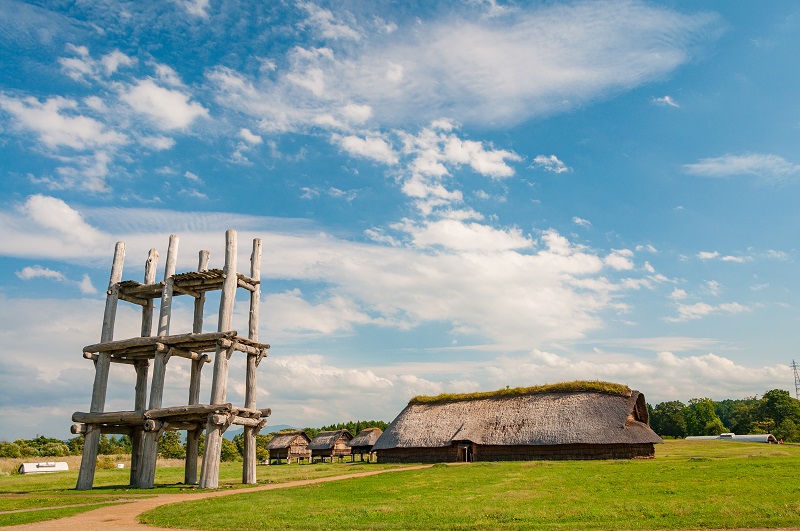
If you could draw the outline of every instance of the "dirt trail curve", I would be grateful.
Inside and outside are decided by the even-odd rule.
[[[98,531],[103,530],[128,531],[177,531],[173,528],[168,529],[140,524],[137,517],[144,512],[163,505],[199,499],[293,487],[387,473],[427,468],[433,465],[421,465],[417,466],[355,473],[345,475],[264,485],[247,489],[240,489],[205,491],[187,494],[167,494],[155,495],[151,498],[101,508],[65,518],[17,526],[5,526],[2,530],[55,530],[64,531],[69,529]]]

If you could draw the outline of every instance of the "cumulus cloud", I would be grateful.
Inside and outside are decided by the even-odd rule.
[[[673,317],[667,317],[666,320],[672,322],[683,322],[703,318],[713,314],[726,314],[731,315],[751,311],[751,308],[735,302],[712,305],[703,302],[699,302],[694,304],[678,304],[677,309],[677,316]]]
[[[379,136],[368,136],[365,138],[351,135],[343,137],[334,137],[334,139],[340,146],[345,151],[354,156],[374,160],[385,164],[392,165],[398,163],[398,157],[388,142]]]
[[[303,25],[311,28],[322,37],[328,39],[342,39],[358,41],[361,39],[361,34],[356,30],[336,18],[333,13],[329,10],[310,2],[300,2],[296,5],[305,11],[308,17]]]
[[[125,90],[121,95],[121,100],[129,105],[136,111],[147,116],[159,127],[165,130],[183,129],[189,127],[196,119],[210,116],[208,110],[199,103],[190,101],[190,95],[179,90],[165,88],[158,85],[151,79],[144,79],[137,82]]]
[[[21,280],[28,280],[36,278],[45,278],[63,282],[66,278],[63,273],[37,265],[33,266],[27,266],[15,273]]]
[[[37,98],[30,97],[19,99],[0,94],[0,107],[14,117],[16,128],[33,132],[45,146],[52,149],[64,147],[82,150],[100,147],[120,145],[126,142],[127,138],[124,134],[111,130],[99,121],[76,112],[79,104],[74,100],[61,97],[54,97],[41,102]]]
[[[558,174],[572,171],[566,164],[560,160],[554,155],[547,156],[543,155],[539,155],[534,158],[532,168],[539,168],[549,172]]]
[[[749,153],[745,154],[726,154],[722,156],[702,159],[695,163],[683,165],[684,171],[690,174],[706,177],[720,178],[744,175],[749,175],[757,178],[765,182],[778,182],[796,174],[800,173],[800,165],[788,161],[782,157],[774,154]]]

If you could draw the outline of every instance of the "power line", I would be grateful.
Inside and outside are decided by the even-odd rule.
[[[790,366],[793,369],[795,382],[796,398],[800,400],[800,374],[798,371],[800,368],[797,363],[793,360]]]

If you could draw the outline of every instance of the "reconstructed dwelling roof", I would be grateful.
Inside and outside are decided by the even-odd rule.
[[[380,428],[375,427],[371,428],[367,428],[360,431],[356,437],[346,444],[352,447],[358,447],[373,446],[381,436],[383,432]]]
[[[642,393],[624,388],[626,392],[613,394],[593,391],[541,392],[487,398],[488,393],[476,394],[477,398],[471,400],[468,395],[459,395],[456,401],[438,401],[434,399],[414,399],[389,426],[372,449],[383,450],[396,448],[442,447],[451,445],[455,441],[468,441],[483,445],[534,445],[663,443],[662,439],[649,428],[645,398]]]
[[[325,450],[333,448],[337,440],[344,435],[349,441],[353,438],[352,434],[346,429],[340,430],[319,432],[315,438],[310,443],[307,448],[311,450]]]
[[[311,440],[304,431],[296,430],[289,432],[282,432],[275,434],[272,440],[266,445],[266,449],[270,450],[287,448],[299,437],[304,438],[308,444]]]

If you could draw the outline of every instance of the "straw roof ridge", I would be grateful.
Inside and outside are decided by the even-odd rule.
[[[432,396],[418,395],[409,401],[409,405],[414,404],[432,404],[476,400],[498,398],[508,398],[535,394],[589,392],[606,394],[625,397],[631,397],[631,389],[625,385],[602,381],[585,381],[578,380],[572,381],[526,387],[505,388],[494,391],[456,394],[448,393]]]

